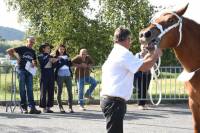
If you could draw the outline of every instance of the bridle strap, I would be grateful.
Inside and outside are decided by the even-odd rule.
[[[177,15],[177,14],[173,12],[168,12],[174,15],[178,18],[178,22],[173,25],[170,26],[164,30],[163,31],[163,26],[161,24],[154,22],[150,22],[155,25],[156,25],[156,26],[160,31],[160,33],[158,37],[160,39],[169,31],[174,28],[178,27],[179,25],[179,41],[177,45],[177,48],[179,46],[182,40],[182,18]]]

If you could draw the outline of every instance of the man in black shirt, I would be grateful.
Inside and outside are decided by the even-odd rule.
[[[28,38],[27,39],[27,45],[8,49],[7,52],[10,56],[15,57],[17,58],[18,62],[18,68],[17,73],[18,71],[19,86],[21,101],[21,103],[20,103],[23,110],[23,113],[28,113],[27,102],[26,94],[27,94],[28,100],[28,105],[30,108],[29,114],[39,114],[42,112],[35,108],[35,104],[33,94],[33,75],[25,69],[26,63],[29,62],[30,62],[32,67],[35,67],[37,64],[36,60],[36,56],[35,52],[32,48],[35,42],[35,38],[34,37],[30,37]]]

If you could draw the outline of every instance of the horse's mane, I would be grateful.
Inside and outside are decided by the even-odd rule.
[[[190,24],[191,27],[195,27],[196,30],[200,31],[200,24],[193,20],[189,18],[185,17],[183,17],[185,22],[187,23],[191,23]],[[199,33],[200,33],[200,32],[199,31]]]
[[[200,24],[193,20],[189,18],[185,17],[183,17],[183,27],[184,27],[183,31],[186,34],[184,38],[188,38],[184,41],[186,43],[180,45],[185,47],[182,47],[174,48],[176,56],[184,67],[185,68],[190,72],[196,70],[198,66],[199,69],[200,63],[200,57],[199,59],[200,53],[199,51],[200,47]]]

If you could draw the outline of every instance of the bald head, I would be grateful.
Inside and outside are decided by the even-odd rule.
[[[81,49],[79,55],[83,58],[85,58],[86,57],[88,53],[87,54],[87,49]]]
[[[32,36],[31,36],[27,38],[27,47],[33,48],[32,47],[35,42],[35,38]]]
[[[80,51],[80,55],[85,54],[87,54],[87,49],[81,49]]]

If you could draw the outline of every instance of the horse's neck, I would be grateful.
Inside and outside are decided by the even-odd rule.
[[[183,36],[181,44],[176,48],[174,48],[174,53],[175,51],[176,56],[184,68],[189,72],[195,71],[196,69],[200,68],[200,31],[200,25],[193,21],[185,18],[184,20],[183,27],[183,31],[182,29],[183,35]]]

